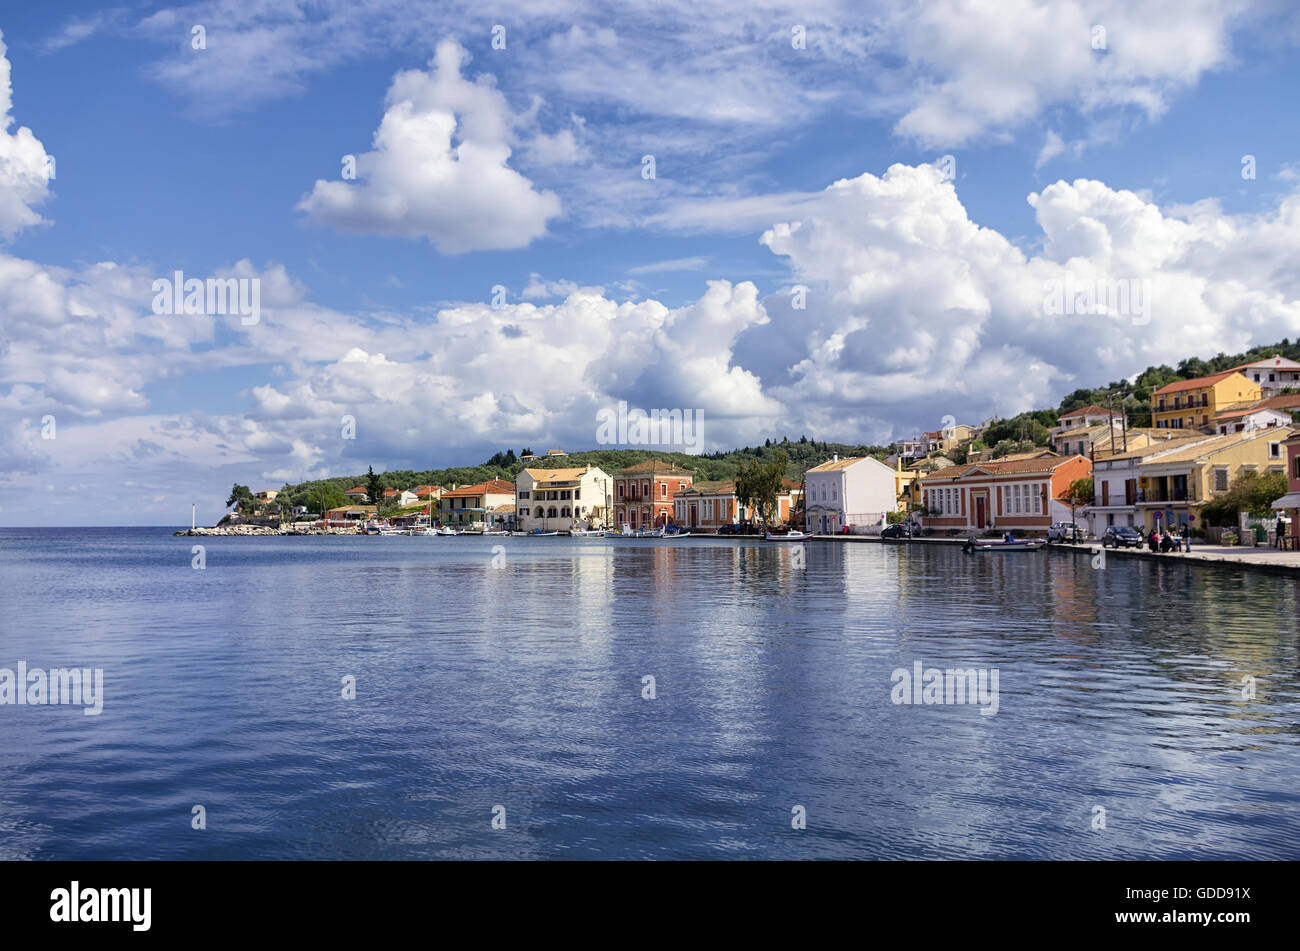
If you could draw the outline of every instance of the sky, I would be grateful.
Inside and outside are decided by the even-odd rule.
[[[596,449],[601,413],[617,406],[696,412],[705,452],[789,437],[880,445],[940,426],[1056,405],[1065,394],[1195,355],[1205,357],[1300,335],[1299,9],[1285,2],[946,0],[931,3],[589,2],[406,3],[399,0],[230,1],[179,5],[45,3],[0,5],[0,525],[174,525],[217,520],[233,482],[259,490],[316,477],[477,464],[499,450]],[[225,281],[245,292],[244,311],[222,314],[201,294],[189,314],[160,283]]]

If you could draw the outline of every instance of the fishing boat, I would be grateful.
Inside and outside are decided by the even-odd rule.
[[[483,535],[496,536],[506,536],[512,534],[510,531],[503,529],[493,529],[491,530],[486,530],[482,532]]]
[[[531,537],[539,537],[558,536],[559,532],[557,531],[547,531],[540,529],[535,529],[525,534]]]
[[[791,530],[785,533],[780,534],[769,531],[764,531],[764,539],[769,541],[788,542],[806,540],[812,536],[808,533]]]
[[[1036,551],[1046,547],[1046,541],[1039,539],[1017,539],[1013,537],[1000,539],[982,539],[970,538],[963,547],[963,551],[969,552],[980,551]]]
[[[602,530],[587,530],[573,529],[568,533],[574,537],[603,537],[606,533]]]
[[[450,536],[465,535],[465,530],[456,530],[446,526],[442,526],[435,530],[438,535]]]

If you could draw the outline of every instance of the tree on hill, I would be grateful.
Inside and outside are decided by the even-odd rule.
[[[322,483],[315,486],[307,497],[305,504],[309,511],[322,516],[331,509],[343,507],[348,501],[342,490],[334,486]]]
[[[381,479],[374,471],[372,466],[370,466],[366,478],[366,491],[370,504],[378,506],[383,500],[383,485]]]
[[[245,485],[234,484],[229,498],[225,504],[228,508],[233,506],[240,513],[246,515],[251,514],[255,509],[255,501],[249,487]]]

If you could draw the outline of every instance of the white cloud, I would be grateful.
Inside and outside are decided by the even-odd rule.
[[[11,133],[14,120],[11,114],[12,106],[11,66],[7,56],[7,48],[0,32],[0,237],[10,239],[20,230],[40,223],[43,219],[33,208],[48,199],[51,174],[50,159],[42,144],[26,126],[20,126]]]
[[[374,150],[357,156],[357,182],[319,180],[298,207],[319,222],[350,231],[402,237],[425,237],[443,253],[522,248],[546,232],[547,222],[561,213],[560,200],[551,192],[538,192],[529,180],[508,165],[516,120],[501,92],[488,81],[470,82],[460,75],[467,53],[451,40],[440,42],[429,72],[414,70],[398,73],[389,91],[385,115],[374,137]]]

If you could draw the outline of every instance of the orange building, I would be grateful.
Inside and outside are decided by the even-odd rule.
[[[1027,532],[1044,532],[1054,521],[1070,521],[1069,507],[1060,501],[1074,481],[1092,476],[1092,463],[1079,454],[1067,457],[1048,455],[1040,458],[985,462],[944,468],[921,479],[923,504],[928,514],[923,519],[924,526],[934,529],[982,530],[986,528],[1017,529]]]
[[[633,528],[657,527],[674,522],[674,496],[693,484],[693,473],[670,463],[657,460],[648,460],[616,472],[613,477],[613,506],[615,526],[627,525]]]

